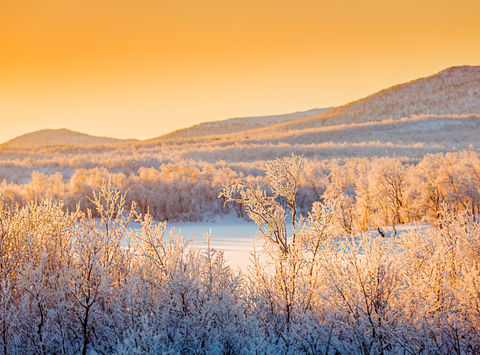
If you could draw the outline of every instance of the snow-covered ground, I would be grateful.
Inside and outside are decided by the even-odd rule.
[[[258,228],[256,224],[240,219],[226,219],[213,222],[187,222],[167,223],[167,231],[165,235],[167,238],[172,230],[175,235],[179,235],[184,239],[188,241],[190,246],[204,250],[208,248],[207,236],[210,236],[210,247],[223,252],[227,263],[234,268],[239,268],[245,271],[250,263],[250,255],[253,250],[262,251],[262,241],[257,235]],[[134,222],[129,225],[129,228],[132,232],[141,230],[139,223]]]
[[[263,242],[258,235],[258,227],[254,223],[239,219],[228,219],[212,222],[194,222],[172,223],[167,224],[167,236],[169,231],[173,230],[175,234],[181,235],[184,239],[190,241],[189,245],[203,250],[207,248],[207,236],[210,235],[210,247],[217,250],[223,251],[227,263],[234,268],[239,268],[244,271],[246,271],[251,262],[251,253],[255,250],[262,254],[263,246]],[[380,228],[387,239],[394,239],[400,237],[401,233],[415,232],[425,233],[431,228],[430,224],[410,223],[396,226],[396,237],[392,226],[382,227]],[[374,237],[380,237],[378,230],[372,230],[365,232]],[[130,227],[134,229],[140,227],[135,224]]]
[[[261,251],[262,247],[262,242],[257,235],[258,226],[254,223],[238,219],[239,220],[230,220],[215,222],[177,223],[167,224],[168,230],[173,229],[184,238],[191,241],[189,245],[202,249],[207,249],[207,235],[210,235],[210,244],[211,248],[223,251],[227,263],[234,268],[238,267],[243,270],[246,270],[250,262],[250,255],[255,246],[257,251]]]

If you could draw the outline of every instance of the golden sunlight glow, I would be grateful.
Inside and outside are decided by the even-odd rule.
[[[237,116],[282,113],[343,104],[394,84],[431,74],[454,65],[478,65],[480,56],[480,2],[475,0],[397,1],[374,0],[358,1],[284,1],[164,0],[82,0],[19,0],[1,3],[0,11],[0,37],[2,41],[0,61],[0,142],[21,134],[43,128],[67,128],[97,135],[121,137],[151,137],[203,121],[224,119]]]

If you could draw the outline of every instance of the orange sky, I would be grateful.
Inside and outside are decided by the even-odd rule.
[[[342,104],[395,84],[431,74],[453,65],[480,65],[480,0],[392,1],[384,0],[344,1],[276,0],[254,1],[202,0],[16,0],[0,1],[0,141],[41,128],[68,128],[92,134],[120,137],[151,137],[200,122],[249,115],[283,113]]]

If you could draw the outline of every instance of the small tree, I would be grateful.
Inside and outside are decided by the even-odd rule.
[[[130,276],[131,267],[133,256],[130,248],[124,248],[120,245],[129,236],[128,227],[133,215],[134,204],[129,211],[125,211],[125,196],[113,187],[111,181],[108,181],[93,193],[93,198],[89,199],[93,204],[100,219],[93,219],[91,210],[73,227],[72,250],[74,257],[67,277],[70,311],[75,322],[70,325],[75,350],[85,355],[92,348],[98,351],[109,352],[113,346],[114,336],[114,329],[120,332],[122,312],[122,294]]]
[[[249,217],[258,225],[260,233],[270,247],[284,256],[292,253],[298,231],[298,225],[301,224],[301,220],[297,220],[297,206],[295,200],[299,185],[300,179],[303,169],[303,159],[293,154],[291,156],[283,159],[277,159],[267,165],[266,172],[272,194],[269,194],[258,185],[254,187],[250,185],[236,184],[226,187],[217,197],[225,199],[225,203],[230,202],[235,202],[244,206]],[[292,228],[292,235],[290,239],[287,230],[287,220],[291,218]]]

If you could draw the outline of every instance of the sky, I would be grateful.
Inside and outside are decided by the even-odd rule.
[[[46,128],[66,128],[96,135],[124,138],[142,138],[153,137],[201,122],[253,115],[278,114],[341,105],[396,84],[432,74],[453,65],[480,65],[480,0],[402,0],[325,1],[317,0],[238,0],[0,0],[0,142],[28,132]]]

